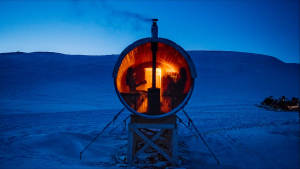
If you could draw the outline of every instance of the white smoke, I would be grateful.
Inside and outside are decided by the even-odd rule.
[[[149,23],[151,22],[151,18],[145,16],[141,14],[135,12],[118,9],[113,6],[108,2],[110,1],[102,0],[95,0],[89,1],[88,9],[81,7],[82,3],[86,3],[86,2],[79,0],[73,0],[75,10],[77,15],[91,18],[97,23],[101,23],[114,28],[119,28],[117,29],[124,27],[136,30],[146,29],[144,28],[149,27]],[[87,16],[87,14],[91,15],[89,11],[86,10],[92,9],[96,11],[105,11],[105,15],[93,16]],[[97,15],[97,12],[95,12],[94,15]]]

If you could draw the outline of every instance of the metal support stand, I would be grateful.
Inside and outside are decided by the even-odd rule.
[[[90,143],[86,145],[80,153],[80,161],[82,158],[82,156],[84,152],[88,149],[91,144],[95,142],[100,135],[103,134],[106,129],[115,121],[124,110],[126,108],[122,108],[113,118],[109,123],[107,123],[105,127],[89,142]]]
[[[185,110],[182,110],[184,114],[187,118],[189,122],[194,129],[198,135],[199,137],[207,148],[216,161],[219,166],[220,164],[220,162],[212,150],[209,146],[207,142],[205,140],[201,133],[200,133],[198,129],[195,125],[194,123]]]
[[[131,121],[128,126],[128,150],[127,161],[129,165],[134,165],[136,158],[146,152],[147,150],[154,151],[162,156],[165,160],[169,161],[173,165],[177,165],[177,157],[178,159],[177,150],[177,132],[176,115],[175,115],[160,119],[145,119],[134,115],[131,116]]]

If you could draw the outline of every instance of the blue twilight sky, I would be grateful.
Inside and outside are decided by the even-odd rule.
[[[286,62],[299,62],[299,0],[192,0],[160,0],[110,0],[31,0],[0,0],[0,52],[25,51],[23,52],[44,51],[58,52],[69,54],[87,54],[91,55],[118,54],[131,43],[138,39],[150,36],[151,22],[147,21],[148,18],[159,18],[159,36],[172,40],[187,50],[215,50],[238,51],[272,55]]]

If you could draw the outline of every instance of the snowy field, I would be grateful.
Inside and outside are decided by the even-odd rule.
[[[41,53],[18,53],[0,54],[0,168],[126,168],[124,161],[127,149],[127,128],[123,121],[130,113],[126,111],[120,117],[85,153],[80,161],[79,154],[83,148],[113,117],[123,107],[118,99],[113,86],[112,69],[118,57],[114,55],[102,56],[81,56],[39,52]],[[300,168],[300,129],[298,112],[290,112],[270,111],[256,107],[265,97],[272,95],[276,97],[284,95],[289,98],[293,96],[300,97],[300,66],[296,64],[287,64],[269,56],[246,53],[230,52],[190,51],[190,53],[195,63],[198,75],[192,97],[185,109],[190,115],[220,161],[222,165],[217,165],[214,159],[203,144],[194,133],[179,123],[179,148],[181,165],[177,168],[228,168],[246,169],[260,168],[273,169]],[[187,122],[183,114],[179,111],[178,116]]]

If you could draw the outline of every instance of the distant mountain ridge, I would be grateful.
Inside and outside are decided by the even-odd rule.
[[[206,55],[219,55],[242,56],[256,56],[260,57],[262,56],[266,57],[270,57],[280,62],[287,63],[279,59],[269,55],[253,53],[246,52],[232,51],[219,51],[201,50],[188,50],[190,51],[186,51],[192,56],[193,55],[197,55],[201,54]],[[0,53],[0,56],[7,55],[26,54],[39,54],[43,55],[47,54],[52,55],[56,54],[59,55],[80,56],[117,56],[120,54],[116,54],[98,55],[93,55],[75,54],[66,54],[55,52],[40,51],[34,52],[24,52],[19,51],[15,52],[8,52]],[[300,63],[296,63],[294,64],[298,64]]]
[[[24,97],[28,97],[27,92],[34,90],[36,93],[35,98],[39,95],[47,95],[47,98],[60,96],[60,98],[73,98],[78,96],[78,99],[84,98],[88,100],[102,97],[114,93],[112,72],[119,55],[103,55],[99,56],[79,55],[71,55],[49,52],[35,52],[31,53],[15,52],[11,53],[0,53],[0,97],[12,97],[17,98]],[[195,89],[192,97],[204,98],[204,101],[212,99],[217,100],[220,95],[233,99],[241,100],[254,98],[254,101],[258,96],[262,99],[267,96],[272,95],[277,97],[282,95],[291,96],[300,96],[300,65],[296,63],[285,63],[271,56],[250,53],[223,51],[188,51],[196,67],[197,74],[197,78],[195,82]],[[105,101],[111,102],[110,98],[105,98]],[[51,93],[48,93],[48,89],[51,89]],[[68,87],[62,88],[63,84]]]

